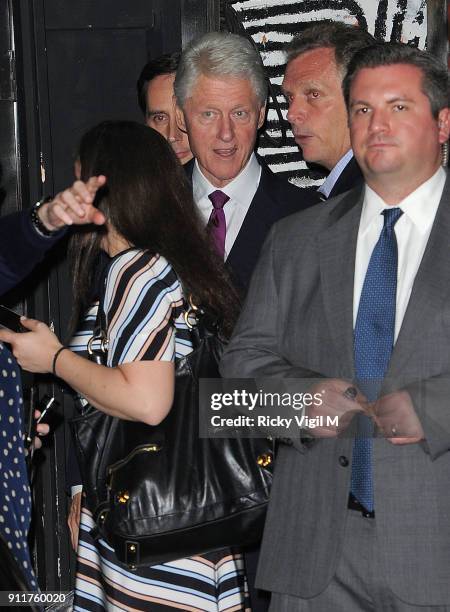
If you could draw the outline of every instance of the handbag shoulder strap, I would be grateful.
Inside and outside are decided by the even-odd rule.
[[[99,364],[106,365],[108,349],[107,332],[107,326],[106,315],[104,307],[105,299],[107,274],[105,269],[101,283],[102,290],[100,295],[96,318],[92,335],[87,345],[88,355],[89,359]],[[94,349],[94,341],[100,340],[100,349]]]
[[[220,336],[217,320],[208,310],[208,309],[201,306],[197,306],[194,302],[193,298],[190,294],[186,301],[186,305],[184,313],[184,318],[186,326],[189,328],[194,347],[198,346],[200,342],[209,336],[214,335]]]

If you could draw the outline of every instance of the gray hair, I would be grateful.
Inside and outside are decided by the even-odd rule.
[[[202,75],[219,78],[226,78],[231,77],[249,80],[262,107],[266,101],[268,87],[263,64],[259,53],[246,38],[235,34],[224,32],[210,32],[192,41],[182,53],[174,84],[175,95],[179,105],[183,108],[187,99],[192,95],[192,91],[198,78]]]

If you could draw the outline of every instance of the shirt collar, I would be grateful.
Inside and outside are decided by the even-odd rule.
[[[442,194],[446,178],[446,172],[441,166],[432,177],[423,183],[396,206],[403,210],[404,216],[408,217],[421,233],[424,234],[429,230],[434,221],[435,216]],[[366,184],[363,208],[360,223],[360,232],[362,236],[374,221],[386,208],[390,208],[377,193]]]
[[[351,148],[348,152],[344,154],[330,172],[323,184],[316,190],[324,195],[328,198],[334,186],[341,174],[344,169],[352,158],[353,156],[353,152]]]
[[[239,202],[242,200],[243,196],[248,190],[248,186],[258,185],[260,179],[261,167],[254,153],[253,152],[250,158],[246,165],[238,175],[224,187],[219,189],[223,192],[232,200]],[[192,175],[194,201],[198,202],[219,188],[214,186],[203,174],[196,158]]]

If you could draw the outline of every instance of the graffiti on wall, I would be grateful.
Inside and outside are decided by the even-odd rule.
[[[228,3],[235,15],[240,21],[259,49],[273,87],[273,91],[278,103],[278,111],[272,100],[269,104],[266,134],[262,135],[258,151],[266,160],[273,171],[286,175],[294,184],[304,187],[318,186],[323,181],[323,175],[319,172],[308,169],[294,140],[287,123],[283,134],[281,121],[286,121],[287,106],[280,89],[285,62],[283,49],[293,36],[300,33],[306,23],[321,19],[333,19],[362,26],[379,39],[402,41],[425,49],[427,28],[426,17],[426,0],[244,0]],[[280,122],[280,113],[283,118]]]

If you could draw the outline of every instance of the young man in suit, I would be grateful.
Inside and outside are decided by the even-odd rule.
[[[171,145],[180,162],[184,165],[193,158],[186,132],[179,129],[176,120],[175,101],[173,85],[180,58],[180,52],[168,53],[151,60],[144,66],[137,82],[138,103],[144,115],[146,124],[160,133]]]
[[[272,224],[281,218],[317,202],[315,195],[308,195],[274,174],[254,152],[258,129],[263,125],[266,111],[267,83],[263,65],[258,52],[247,39],[230,33],[213,32],[196,39],[183,51],[174,85],[179,111],[179,126],[187,132],[195,160],[186,166],[192,180],[194,197],[204,222],[208,224],[221,254],[231,270],[239,288],[243,290],[247,287],[261,247]]]
[[[449,320],[450,253],[448,247],[450,182],[441,164],[441,145],[449,137],[448,70],[433,57],[410,46],[382,42],[359,52],[353,59],[344,82],[353,148],[366,184],[336,198],[322,208],[293,217],[274,226],[254,274],[250,291],[235,333],[223,358],[222,375],[230,377],[323,377],[310,391],[320,393],[308,415],[338,415],[340,424],[307,431],[280,448],[263,543],[258,579],[261,587],[272,591],[272,612],[334,611],[353,612],[390,610],[402,612],[450,610],[450,498],[447,478],[450,472],[450,353],[448,349]]]
[[[342,83],[349,61],[357,51],[375,42],[374,38],[362,28],[340,22],[318,21],[310,24],[290,42],[286,50],[287,62],[282,88],[289,106],[287,116],[296,142],[301,149],[305,160],[320,165],[329,171],[328,177],[318,190],[324,200],[340,194],[352,188],[362,181],[362,176],[351,149],[346,109],[342,91]]]

